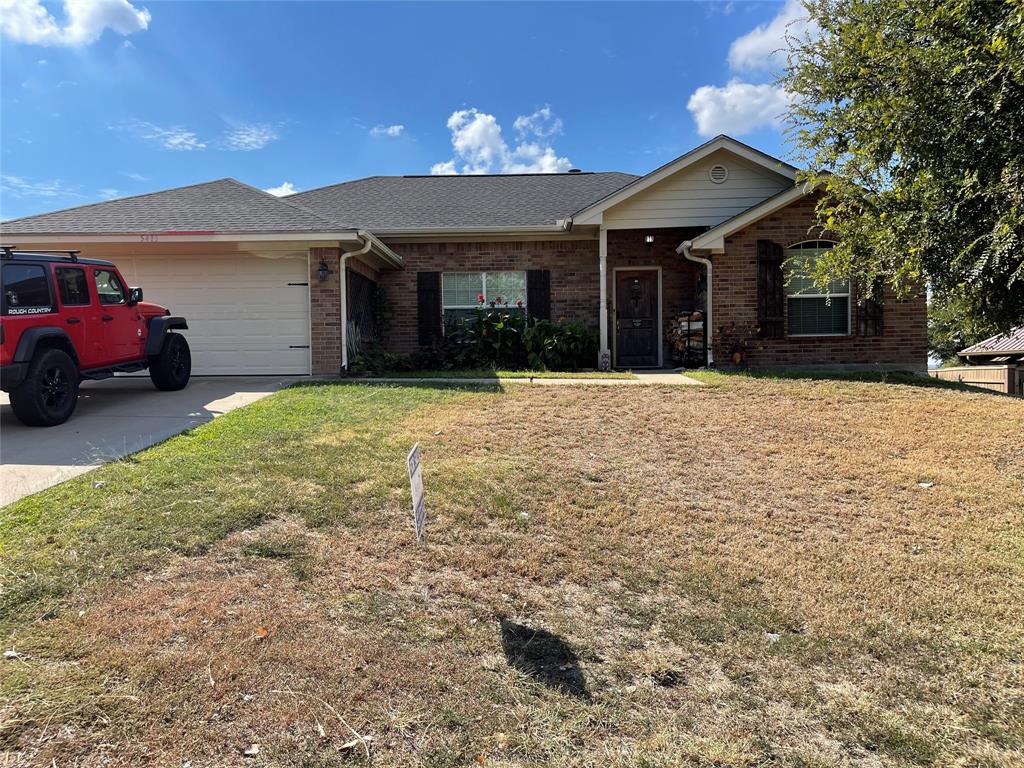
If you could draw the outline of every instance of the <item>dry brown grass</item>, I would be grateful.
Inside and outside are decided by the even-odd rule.
[[[17,628],[10,640],[26,655],[1,665],[13,697],[0,710],[0,744],[13,764],[198,766],[257,765],[332,766],[365,760],[363,735],[375,765],[614,766],[1019,766],[1024,758],[1024,403],[1009,398],[880,384],[734,380],[718,388],[527,387],[424,406],[399,423],[392,444],[422,443],[430,517],[426,544],[413,543],[400,471],[388,477],[383,494],[359,485],[382,482],[372,467],[333,501],[356,523],[310,527],[292,516],[232,534],[204,556],[169,555],[161,568],[67,596],[67,611]],[[578,655],[588,693],[576,697],[507,664],[499,618],[552,631]],[[360,432],[337,433],[326,418],[305,443],[319,461]],[[326,492],[323,478],[276,478],[279,491],[311,499]],[[242,758],[243,748],[259,743],[259,757]]]

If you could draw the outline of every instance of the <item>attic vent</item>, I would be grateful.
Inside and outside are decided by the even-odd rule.
[[[728,179],[729,173],[728,169],[724,165],[716,164],[709,169],[708,174],[710,179],[713,183],[720,184],[724,182]]]
[[[582,170],[577,168],[572,168],[568,170],[568,173],[573,174],[578,174],[582,173]]]

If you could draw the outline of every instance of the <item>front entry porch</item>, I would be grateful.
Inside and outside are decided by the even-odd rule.
[[[705,283],[703,269],[676,253],[678,244],[699,234],[704,228],[674,228],[630,229],[601,229],[599,235],[600,289],[600,328],[601,363],[603,368],[653,369],[703,361],[703,355],[684,355],[680,340],[679,322],[704,311]],[[703,344],[703,327],[698,320],[685,323],[683,334],[696,328],[697,343]]]

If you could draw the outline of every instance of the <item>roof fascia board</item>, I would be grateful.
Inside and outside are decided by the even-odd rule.
[[[371,247],[367,255],[370,255],[380,262],[381,266],[385,266],[398,269],[404,267],[404,259],[375,236],[374,234],[364,230],[360,230],[358,234],[363,244],[369,243]],[[351,250],[356,251],[361,250],[354,246]]]
[[[355,230],[343,232],[245,233],[183,233],[163,232],[141,233],[113,233],[109,234],[93,233],[74,234],[60,233],[4,233],[4,239],[10,241],[60,243],[176,243],[229,242],[300,242],[324,240],[339,243],[361,243],[359,235]]]
[[[565,231],[563,226],[557,225],[528,225],[513,227],[446,227],[426,228],[374,229],[374,234],[378,237],[389,237],[443,236],[454,235],[500,235],[514,236],[525,234],[557,234]]]
[[[784,191],[706,231],[691,240],[691,250],[709,251],[713,253],[724,253],[724,244],[725,238],[788,205],[812,191],[805,185],[800,185]]]
[[[711,140],[620,189],[603,199],[583,209],[573,217],[574,224],[602,224],[604,211],[676,173],[704,159],[716,151],[724,149],[758,166],[795,181],[796,177],[796,169],[791,166],[755,150],[728,137],[722,136]]]

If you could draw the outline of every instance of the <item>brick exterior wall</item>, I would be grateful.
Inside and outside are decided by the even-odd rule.
[[[923,370],[927,367],[927,321],[926,300],[923,293],[900,301],[888,290],[884,293],[883,334],[875,337],[858,336],[858,310],[855,292],[851,297],[851,335],[770,339],[757,339],[757,261],[756,242],[760,239],[771,240],[785,247],[809,239],[817,239],[821,234],[811,229],[814,219],[814,198],[804,198],[726,239],[724,254],[712,256],[715,341],[714,346],[715,360],[720,364],[728,363],[735,340],[742,340],[747,362],[750,366],[823,365],[866,365]]]
[[[311,355],[313,375],[338,375],[341,366],[340,293],[339,266],[340,248],[311,248],[309,260],[309,276],[311,324]],[[318,275],[319,264],[322,259],[330,270],[327,280],[321,281]]]
[[[557,241],[514,241],[459,243],[447,242],[389,243],[389,247],[405,259],[405,269],[381,273],[381,282],[386,294],[385,346],[394,353],[407,354],[418,349],[417,328],[417,273],[421,271],[490,271],[544,269],[550,270],[551,316],[553,320],[573,320],[595,328],[598,323],[598,242],[594,240],[561,240]]]
[[[714,255],[714,290],[715,360],[727,364],[735,339],[742,339],[748,364],[753,366],[788,365],[872,365],[924,369],[927,361],[927,325],[924,295],[899,301],[888,291],[884,298],[884,334],[874,337],[858,336],[856,296],[851,297],[851,336],[757,339],[757,277],[756,240],[770,239],[784,246],[819,236],[808,232],[813,221],[814,199],[802,199],[726,239],[724,254]],[[352,258],[348,267],[377,282],[384,290],[386,304],[382,334],[386,349],[403,355],[417,350],[417,272],[550,269],[551,317],[555,320],[574,320],[596,329],[599,319],[598,239],[594,239],[479,242],[397,242],[388,244],[405,259],[405,269],[380,271]],[[704,270],[674,252],[679,243],[698,234],[700,229],[611,230],[608,235],[609,310],[614,304],[614,272],[615,268],[662,267],[662,315],[664,327],[681,312],[699,308],[697,289]],[[310,250],[313,374],[338,374],[341,363],[340,346],[338,248],[314,248]],[[331,269],[328,280],[321,282],[316,272],[322,257]],[[649,248],[643,241],[646,234],[655,234],[655,243]],[[614,316],[609,321],[610,345],[615,338]],[[666,365],[671,358],[665,348]]]
[[[341,369],[340,281],[339,270],[340,248],[311,248],[309,261],[310,271],[309,275],[311,323],[311,354],[313,375],[337,375]],[[347,262],[347,268],[379,283],[381,273],[356,258],[350,258]],[[328,265],[329,273],[327,280],[321,281],[318,274],[321,259]]]

